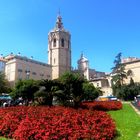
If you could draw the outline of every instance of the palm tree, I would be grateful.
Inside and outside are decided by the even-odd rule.
[[[61,85],[60,83],[60,87],[59,94],[57,94],[57,98],[60,100],[63,105],[73,105],[74,107],[78,107],[78,106],[82,100],[84,95],[83,92],[83,84],[85,81],[83,77],[84,76],[79,75],[81,74],[66,72],[68,73],[66,73],[60,77],[60,80],[59,78]]]
[[[48,79],[41,81],[40,84],[41,87],[44,87],[42,91],[39,92],[42,92],[42,95],[45,96],[46,100],[45,98],[45,104],[51,106],[52,106],[53,102],[53,98],[56,90],[57,90],[57,86],[58,84],[57,80],[46,80]],[[37,93],[36,95],[40,95],[41,97],[41,93]],[[45,95],[46,93],[46,97]]]

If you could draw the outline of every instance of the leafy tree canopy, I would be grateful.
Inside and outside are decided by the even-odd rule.
[[[119,86],[123,85],[123,82],[126,77],[127,79],[127,73],[125,71],[125,65],[121,63],[121,59],[122,53],[118,53],[116,57],[115,56],[114,65],[115,65],[112,69],[112,84],[117,84]]]
[[[22,97],[24,99],[33,100],[34,98],[34,93],[39,90],[39,88],[38,81],[32,80],[21,80],[17,82],[15,86],[15,87],[11,93],[11,96],[14,98]]]
[[[5,93],[10,92],[11,89],[10,86],[9,82],[5,79],[5,77],[4,73],[0,72],[0,93]]]

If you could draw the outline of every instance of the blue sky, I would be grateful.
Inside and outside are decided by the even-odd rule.
[[[61,15],[63,19],[63,23],[65,28],[70,31],[72,38],[71,42],[72,48],[72,66],[76,68],[78,60],[82,51],[89,60],[90,67],[100,71],[110,72],[112,67],[115,56],[122,51],[123,57],[127,57],[132,56],[140,58],[140,0],[0,0],[0,54],[6,55],[12,52],[16,54],[19,52],[24,56],[28,57],[33,56],[37,60],[48,63],[47,62],[48,32],[55,26],[56,19],[59,9],[61,10]]]

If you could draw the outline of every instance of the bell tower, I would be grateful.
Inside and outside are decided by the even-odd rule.
[[[48,37],[48,65],[49,63],[52,67],[52,79],[55,79],[60,77],[64,72],[72,70],[71,69],[71,36],[69,32],[64,29],[61,16],[60,17],[60,13],[57,17],[56,24],[53,30],[49,32]]]

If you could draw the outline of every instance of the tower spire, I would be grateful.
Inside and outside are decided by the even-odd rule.
[[[60,14],[60,9],[59,9],[57,18],[56,23],[56,29],[62,29],[63,27],[62,18]]]
[[[59,8],[58,12],[58,16],[60,16],[61,15],[60,8]]]

